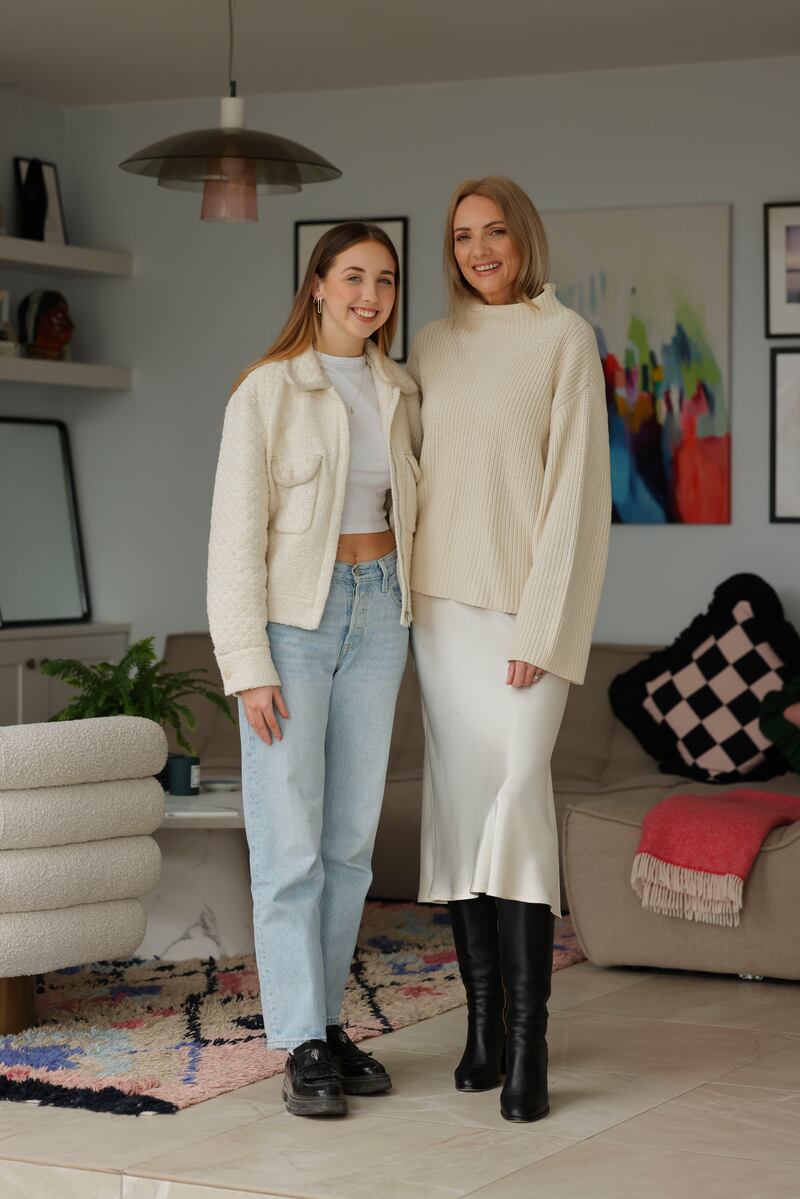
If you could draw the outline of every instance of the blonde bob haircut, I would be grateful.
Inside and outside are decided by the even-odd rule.
[[[456,261],[453,232],[456,211],[462,200],[474,195],[485,197],[495,201],[501,210],[510,236],[521,255],[522,261],[515,289],[514,302],[524,302],[533,299],[540,294],[549,277],[549,253],[545,229],[539,213],[527,193],[511,179],[503,176],[488,176],[481,179],[464,181],[454,191],[448,207],[444,243],[444,267],[449,296],[450,315],[452,320],[458,320],[467,302],[484,299],[481,295],[464,277]]]

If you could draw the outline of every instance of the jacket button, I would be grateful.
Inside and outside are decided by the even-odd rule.
[[[225,668],[222,673],[223,673],[223,677],[226,679],[230,679],[231,675],[231,672],[229,668]]]

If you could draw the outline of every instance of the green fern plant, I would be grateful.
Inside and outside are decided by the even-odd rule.
[[[193,748],[183,732],[183,723],[191,730],[196,726],[196,719],[187,705],[181,701],[192,694],[201,696],[216,706],[235,725],[225,698],[205,680],[196,676],[206,672],[204,668],[183,672],[167,672],[155,653],[151,636],[131,645],[118,664],[104,663],[88,665],[76,660],[54,659],[42,661],[42,673],[58,678],[80,692],[63,709],[50,718],[54,721],[81,719],[114,715],[131,715],[145,717],[174,730],[179,744],[189,755],[193,754]]]

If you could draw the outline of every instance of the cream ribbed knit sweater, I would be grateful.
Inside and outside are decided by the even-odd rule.
[[[518,615],[509,657],[532,663],[575,683],[583,682],[607,559],[611,507],[608,433],[603,376],[594,331],[580,316],[559,302],[549,283],[535,301],[504,306],[472,304],[457,328],[444,319],[424,327],[415,339],[409,366],[422,391],[423,440],[417,526],[412,563],[412,591]]]

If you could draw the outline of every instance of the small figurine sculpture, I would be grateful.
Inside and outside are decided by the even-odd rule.
[[[48,290],[37,290],[25,297],[19,305],[18,314],[19,338],[25,357],[66,361],[70,360],[69,342],[74,330],[66,299],[60,292]]]

